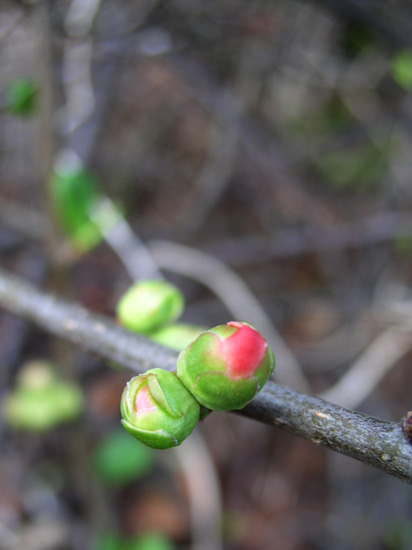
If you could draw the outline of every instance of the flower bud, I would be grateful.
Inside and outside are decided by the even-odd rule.
[[[165,281],[157,280],[146,280],[137,282],[131,286],[127,292],[120,299],[117,306],[117,315],[121,324],[130,330],[141,333],[148,333],[156,329],[163,324],[174,320],[178,318],[182,312],[184,305],[184,300],[180,291],[173,285]]]
[[[164,449],[180,445],[185,438],[191,433],[199,419],[200,406],[190,393],[180,381],[175,374],[159,368],[155,368],[131,379],[124,390],[121,401],[122,424],[127,431],[143,443],[152,448]]]
[[[181,323],[176,323],[164,326],[153,332],[149,335],[151,339],[161,344],[177,351],[181,351],[203,332],[204,332],[205,328],[199,326]]]
[[[272,351],[263,337],[252,327],[246,323],[230,322],[225,325],[220,325],[201,334],[196,340],[180,353],[177,363],[177,373],[180,379],[202,405],[210,409],[224,411],[243,408],[262,388],[268,379],[275,366],[275,359]]]

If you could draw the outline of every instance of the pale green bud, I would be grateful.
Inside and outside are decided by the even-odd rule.
[[[184,298],[180,291],[173,285],[165,281],[159,280],[147,280],[137,282],[131,286],[125,294],[120,299],[117,306],[117,315],[121,324],[132,331],[140,333],[148,333],[156,329],[165,323],[173,321],[181,315],[184,305]]]
[[[175,374],[162,369],[157,368],[148,371],[144,374],[135,377],[130,380],[124,390],[121,401],[122,424],[126,430],[143,443],[152,448],[164,449],[180,445],[185,438],[190,434],[199,420],[200,406],[191,394],[180,381]]]

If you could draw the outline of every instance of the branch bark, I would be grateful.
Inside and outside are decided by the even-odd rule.
[[[412,447],[404,434],[401,424],[383,420],[337,406],[322,400],[295,391],[269,381],[259,395],[246,407],[237,413],[279,428],[375,467],[412,485]],[[92,314],[82,307],[68,303],[39,290],[0,268],[0,305],[7,310],[32,322],[49,332],[96,354],[105,360],[114,362],[135,372],[143,372],[148,369],[157,367],[174,370],[178,353],[152,342],[145,337],[128,332],[103,316]]]

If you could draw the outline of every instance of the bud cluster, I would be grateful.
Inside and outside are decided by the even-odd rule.
[[[173,373],[160,369],[153,369],[142,375],[133,378],[124,389],[121,404],[123,426],[135,437],[150,447],[165,449],[178,445],[191,433],[199,419],[201,405],[211,410],[224,411],[244,408],[262,388],[270,376],[275,366],[275,359],[272,351],[263,337],[250,324],[238,322],[230,322],[225,325],[220,325],[202,333],[180,353],[177,363],[177,372]]]

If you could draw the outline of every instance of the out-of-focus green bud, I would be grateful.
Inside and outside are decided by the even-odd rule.
[[[275,359],[272,351],[263,337],[252,327],[246,323],[230,322],[225,325],[221,325],[201,334],[196,340],[180,353],[177,364],[177,373],[180,379],[202,405],[212,410],[226,411],[243,408],[262,388],[268,379],[275,366]]]
[[[120,486],[142,478],[148,474],[154,465],[155,452],[135,439],[131,438],[120,426],[116,431],[107,433],[94,452],[93,462],[94,470],[103,482]]]
[[[38,93],[38,87],[31,79],[25,78],[18,78],[10,83],[6,91],[6,107],[9,112],[14,115],[18,115],[24,117],[30,117],[35,111]]]
[[[121,401],[122,424],[126,430],[143,443],[150,447],[158,449],[164,449],[180,445],[185,438],[191,433],[199,419],[200,406],[190,393],[180,381],[175,374],[162,369],[157,368],[148,371],[144,374],[135,377],[130,380],[124,390]]]
[[[162,325],[168,322],[173,321],[181,315],[184,305],[184,298],[180,291],[173,285],[165,281],[159,280],[145,280],[134,283],[120,299],[117,306],[117,315],[120,323],[128,329],[132,331],[145,334],[155,330]]]
[[[86,252],[96,246],[102,239],[102,233],[97,224],[91,219],[90,214],[98,198],[97,184],[93,176],[81,166],[68,166],[56,170],[51,178],[49,187],[53,207],[58,222],[70,241],[73,247],[80,252]]]
[[[43,431],[51,428],[61,423],[71,421],[77,418],[83,409],[83,396],[80,388],[74,383],[62,380],[57,375],[52,365],[43,361],[34,361],[27,364],[20,372],[15,390],[9,393],[5,398],[3,405],[3,411],[6,422],[13,427],[35,431]]]
[[[193,325],[180,323],[173,324],[162,327],[149,335],[151,339],[165,346],[167,346],[175,350],[180,351],[188,345],[202,333],[205,331],[205,328]]]

